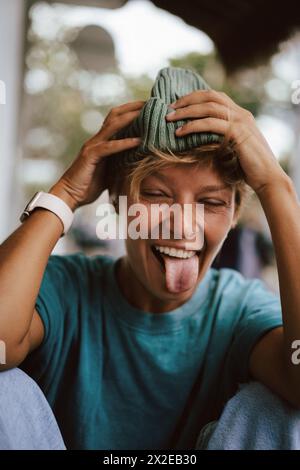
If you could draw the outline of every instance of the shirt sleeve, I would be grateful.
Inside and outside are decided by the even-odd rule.
[[[231,392],[237,384],[250,381],[249,361],[250,355],[253,348],[260,338],[266,333],[272,329],[283,325],[280,297],[269,289],[263,281],[256,279],[250,281],[246,281],[248,288],[241,294],[242,305],[239,317],[234,329],[233,336],[225,362],[225,380],[227,393],[227,397],[232,396]]]
[[[43,277],[36,301],[35,307],[39,314],[43,322],[45,330],[43,345],[48,343],[55,344],[63,333],[66,312],[68,304],[73,297],[75,292],[74,285],[74,272],[72,277],[72,268],[68,256],[54,255],[50,255]]]
[[[43,323],[45,332],[42,344],[28,356],[22,364],[23,369],[38,379],[45,374],[51,369],[55,370],[55,366],[64,359],[68,348],[72,342],[76,333],[77,325],[77,317],[74,313],[78,302],[80,280],[81,266],[84,260],[84,254],[80,253],[70,255],[51,255],[48,260],[44,273],[36,301],[35,307]]]

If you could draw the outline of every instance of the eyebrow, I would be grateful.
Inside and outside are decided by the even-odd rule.
[[[226,184],[222,185],[208,185],[201,187],[201,189],[197,192],[202,193],[212,192],[228,190],[232,187],[230,185]],[[169,180],[168,176],[166,176],[160,173],[156,172],[151,175],[157,178],[167,182]]]
[[[209,185],[201,188],[199,192],[213,192],[225,190],[229,190],[231,188],[230,185]]]

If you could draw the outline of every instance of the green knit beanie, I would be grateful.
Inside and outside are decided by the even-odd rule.
[[[191,70],[174,67],[167,67],[160,70],[157,76],[151,92],[151,96],[146,102],[137,118],[128,126],[115,134],[114,138],[119,139],[130,137],[141,137],[142,141],[139,147],[122,152],[118,160],[118,165],[124,165],[142,158],[150,152],[152,146],[165,152],[169,149],[173,152],[185,151],[203,145],[213,143],[221,143],[222,139],[221,135],[209,132],[199,132],[180,137],[175,134],[175,130],[184,124],[188,120],[182,120],[174,122],[170,122],[166,121],[165,116],[172,109],[167,106],[179,98],[194,91],[204,89],[211,89],[201,76]]]

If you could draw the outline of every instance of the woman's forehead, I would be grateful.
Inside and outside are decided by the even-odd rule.
[[[153,172],[149,175],[145,177],[144,182],[161,182],[170,186],[174,185],[178,186],[188,185],[189,187],[200,186],[213,190],[228,190],[233,188],[225,182],[221,175],[211,168],[211,167],[199,165],[184,165],[179,164],[171,167],[158,169]]]

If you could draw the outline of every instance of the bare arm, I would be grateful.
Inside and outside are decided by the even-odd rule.
[[[177,112],[166,115],[168,122],[195,117],[176,130],[176,135],[182,137],[190,133],[208,131],[225,135],[237,151],[239,162],[243,171],[246,183],[256,192],[266,216],[271,233],[277,262],[283,323],[283,327],[274,328],[263,336],[253,348],[250,359],[250,371],[253,378],[262,382],[293,405],[300,409],[300,369],[292,361],[292,344],[300,339],[300,278],[299,274],[300,258],[300,203],[293,182],[284,172],[264,137],[259,130],[251,113],[239,106],[225,94],[212,90],[197,90],[179,99],[170,106]]]
[[[48,210],[40,208],[34,210],[30,217],[7,238],[0,246],[0,340],[5,342],[6,350],[6,365],[0,365],[0,371],[13,367],[21,363],[26,357],[28,353],[38,347],[43,340],[44,330],[42,321],[38,313],[35,309],[35,303],[49,257],[63,230],[63,226],[59,218]],[[105,188],[103,176],[103,165],[104,157],[138,145],[140,141],[133,138],[118,140],[109,140],[118,130],[127,125],[138,115],[144,102],[140,101],[122,105],[112,109],[99,132],[85,143],[76,159],[56,184],[48,191],[65,201],[74,212],[77,207],[95,201]]]
[[[38,347],[43,338],[44,331],[42,322],[34,307],[46,265],[51,252],[61,235],[63,228],[61,221],[55,214],[43,209],[36,209],[28,219],[1,244],[0,249],[0,338],[6,345],[7,362],[2,369],[11,367],[19,363],[31,349]],[[59,195],[59,191],[54,189],[51,193]],[[59,196],[68,203],[68,197]]]
[[[284,398],[296,407],[300,409],[300,379],[299,366],[292,362],[293,342],[300,339],[300,285],[299,274],[300,252],[300,206],[294,185],[288,177],[281,180],[276,180],[268,186],[258,195],[268,221],[272,236],[276,257],[279,280],[283,322],[283,327],[272,330],[262,337],[253,349],[250,359],[250,370],[254,378],[266,384],[276,393]]]

